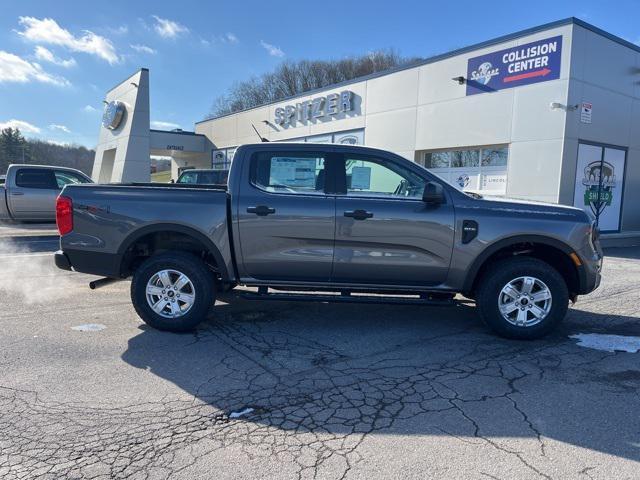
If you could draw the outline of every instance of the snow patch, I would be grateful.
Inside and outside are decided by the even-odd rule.
[[[230,419],[240,418],[244,416],[248,415],[254,411],[254,408],[247,407],[247,408],[237,412],[232,412],[228,415]]]
[[[84,325],[80,325],[71,327],[72,330],[86,332],[100,331],[106,329],[106,326],[102,324],[82,324]]]
[[[640,337],[634,336],[628,336],[604,334],[598,334],[594,333],[590,334],[582,334],[571,335],[570,338],[578,340],[577,345],[588,348],[610,352],[614,352],[619,351],[631,353],[637,353],[640,349]]]

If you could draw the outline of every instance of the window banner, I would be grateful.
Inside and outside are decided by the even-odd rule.
[[[364,145],[364,130],[359,130],[357,131],[343,132],[335,134],[334,135],[333,143],[349,145]]]

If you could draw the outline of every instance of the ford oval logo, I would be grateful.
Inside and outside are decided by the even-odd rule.
[[[102,123],[104,127],[111,130],[115,130],[121,123],[125,113],[126,109],[124,103],[117,101],[111,101],[106,105],[104,110],[102,119]]]

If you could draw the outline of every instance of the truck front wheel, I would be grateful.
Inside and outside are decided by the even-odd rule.
[[[184,252],[166,252],[149,257],[134,273],[131,285],[131,297],[135,310],[145,323],[159,330],[174,332],[183,332],[193,330],[206,316],[215,299],[215,283],[212,275],[204,263],[194,255]]]
[[[480,316],[489,327],[501,336],[516,339],[534,339],[543,337],[556,327],[565,317],[568,307],[568,291],[566,283],[560,273],[547,263],[534,258],[514,257],[499,261],[489,267],[479,281],[476,300]]]

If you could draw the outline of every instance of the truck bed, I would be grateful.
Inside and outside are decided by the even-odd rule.
[[[176,230],[214,244],[223,252],[223,258],[231,260],[227,214],[228,196],[225,187],[206,185],[181,185],[150,183],[130,183],[126,184],[99,184],[69,185],[64,188],[61,195],[71,198],[73,205],[73,231],[61,237],[61,245],[79,271],[89,271],[106,276],[116,277],[120,276],[119,265],[115,262],[131,244],[143,236],[166,230],[167,225],[172,225]]]

